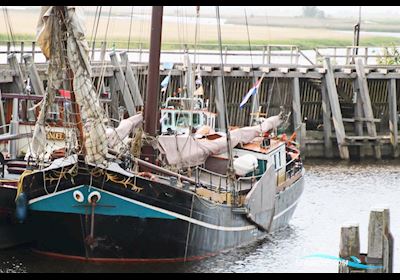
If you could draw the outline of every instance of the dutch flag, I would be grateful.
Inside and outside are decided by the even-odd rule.
[[[256,94],[261,84],[264,77],[264,73],[263,75],[254,86],[250,89],[241,102],[239,107],[242,108],[247,102],[251,96]]]

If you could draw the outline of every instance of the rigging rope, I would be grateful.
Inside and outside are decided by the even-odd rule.
[[[102,11],[102,7],[101,5],[98,12],[96,8],[96,13],[94,21],[96,21],[96,18],[97,16],[97,20],[96,25],[93,25],[92,34],[91,39],[92,37],[93,43],[92,51],[92,55],[94,58],[95,48],[95,47],[97,35],[99,23]],[[95,29],[94,34],[93,33],[93,29]],[[99,7],[98,5],[97,7]]]

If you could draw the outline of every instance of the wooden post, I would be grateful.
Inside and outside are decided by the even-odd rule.
[[[8,56],[8,62],[10,66],[10,68],[14,70],[15,71],[15,75],[13,81],[13,85],[16,91],[17,92],[21,94],[25,94],[25,78],[24,76],[16,55],[17,54],[13,53]],[[26,119],[27,121],[27,104],[26,100],[22,100],[21,103],[22,110],[21,115],[21,119],[25,121]]]
[[[1,90],[0,88],[0,122],[1,130],[0,130],[2,134],[6,133],[7,131],[6,126],[5,115],[3,103],[2,99]]]
[[[353,91],[356,96],[356,101],[354,109],[355,125],[355,131],[357,136],[363,136],[364,132],[363,131],[363,121],[360,120],[364,117],[364,114],[362,102],[359,89],[358,83],[356,79],[352,82],[353,87]],[[365,148],[362,144],[358,148],[359,157],[360,159],[364,158],[365,154]]]
[[[389,209],[386,207],[382,208],[374,208],[370,213],[369,225],[368,230],[368,255],[366,261],[368,265],[379,266],[385,266],[382,268],[372,269],[368,269],[368,273],[391,273],[393,265],[393,238],[390,232],[390,218]]]
[[[12,119],[10,122],[10,130],[9,130],[11,135],[17,135],[19,131],[19,101],[17,98],[13,98],[12,109]],[[18,149],[18,144],[17,140],[11,140],[9,143],[9,147],[10,155],[11,159],[16,159],[18,155],[17,153]]]
[[[22,64],[24,52],[24,43],[25,42],[21,41],[20,48],[20,61]]]
[[[102,62],[104,61],[106,53],[106,44],[107,46],[106,42],[101,42],[101,46],[100,61]]]
[[[367,129],[369,136],[373,137],[377,137],[376,128],[374,121],[374,119],[372,107],[369,92],[368,85],[365,73],[364,65],[361,58],[356,60],[356,65],[357,78],[359,89],[360,96],[362,101],[364,114],[367,120]],[[377,138],[374,146],[374,150],[376,159],[381,159],[381,146]]]
[[[43,82],[41,80],[32,56],[28,54],[27,53],[24,57],[25,64],[29,74],[29,76],[31,80],[34,91],[37,95],[41,95],[43,96],[45,95],[45,91],[43,86]]]
[[[110,102],[111,110],[111,114],[112,118],[117,119],[118,119],[119,115],[118,111],[119,101],[119,96],[117,95],[116,88],[115,75],[109,78],[109,84],[111,96],[111,104]]]
[[[262,63],[264,66],[265,62],[265,56],[266,48],[264,45],[262,48]]]
[[[359,229],[359,225],[355,223],[347,223],[349,224],[344,224],[341,228],[340,238],[339,257],[348,260],[352,260],[351,257],[355,257],[360,258],[360,244]],[[339,273],[352,273],[352,268],[347,265],[348,264],[343,263],[339,263]]]
[[[303,156],[304,156],[305,146],[305,123],[303,128],[302,124],[303,126],[301,111],[300,87],[299,83],[299,79],[300,78],[296,77],[294,78],[293,79],[293,94],[292,103],[293,113],[293,117],[294,131],[295,129],[296,133],[298,136],[297,138],[300,145],[300,149]]]
[[[388,207],[383,207],[384,211],[384,251],[383,258],[384,272],[387,273],[392,273],[393,271],[393,258],[394,240],[393,236],[390,230],[390,211]]]
[[[32,60],[34,63],[35,53],[36,43],[34,40],[32,43]]]
[[[31,81],[33,89],[36,94],[44,96],[45,95],[45,91],[43,86],[43,82],[42,82],[38,73],[34,62],[31,55],[27,54],[23,56],[25,63],[27,71]],[[35,112],[31,110],[28,110],[27,115],[28,113],[28,118],[31,120],[35,120]],[[27,106],[31,109],[34,105],[33,101],[27,101]]]
[[[125,76],[129,87],[132,94],[132,97],[134,101],[135,106],[142,106],[144,105],[143,101],[138,84],[137,77],[130,64],[127,52],[124,52],[120,53],[121,62],[122,66],[126,66]]]
[[[136,114],[136,109],[127,83],[122,69],[120,63],[119,63],[115,52],[111,52],[109,55],[112,63],[115,68],[115,75],[117,79],[122,96],[124,100],[125,105],[128,112],[129,116],[132,116]]]
[[[24,93],[24,79],[25,79],[19,63],[15,54],[10,54],[8,57],[8,62],[10,66],[10,68],[14,70],[15,71],[14,82],[15,87],[19,94],[20,93]]]
[[[7,56],[10,55],[11,51],[11,42],[7,42]]]
[[[330,107],[331,107],[332,114],[336,137],[337,139],[339,151],[341,159],[349,160],[349,151],[346,145],[345,132],[342,117],[338,96],[336,85],[333,72],[330,61],[327,56],[324,60],[324,68],[326,69],[325,80],[328,93]]]
[[[325,78],[322,78],[321,87],[322,104],[323,118],[324,139],[324,143],[325,157],[330,158],[334,157],[333,156],[332,143],[331,136],[332,132],[331,119],[331,111],[329,101],[328,93],[326,87],[326,83]]]
[[[226,130],[225,123],[225,117],[224,110],[228,110],[227,106],[226,105],[224,109],[223,94],[223,88],[222,77],[217,75],[216,79],[216,83],[217,83],[216,87],[215,102],[218,119],[218,123],[219,131],[224,131]]]
[[[389,121],[390,137],[390,141],[393,147],[393,157],[396,158],[399,156],[398,143],[398,124],[397,119],[398,121],[397,102],[397,98],[396,79],[391,78],[389,82],[388,100],[389,110]]]
[[[142,59],[143,45],[141,42],[140,44],[139,48],[140,46],[139,55],[139,61],[141,64]]]

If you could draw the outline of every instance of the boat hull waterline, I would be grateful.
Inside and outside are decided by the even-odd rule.
[[[230,206],[212,202],[198,196],[192,192],[140,177],[125,177],[125,174],[107,170],[104,174],[96,177],[84,173],[82,168],[74,179],[48,182],[44,191],[43,182],[44,175],[40,172],[30,178],[30,184],[26,185],[30,190],[28,223],[35,225],[34,236],[36,241],[33,246],[34,250],[56,257],[64,257],[80,260],[100,262],[118,261],[125,262],[145,262],[191,261],[214,255],[226,250],[247,244],[265,237],[268,233],[259,228],[242,214],[235,213]],[[291,186],[276,194],[274,214],[271,231],[275,231],[286,226],[294,212],[304,187],[304,177],[300,176]],[[88,202],[88,197],[94,193],[99,194],[100,199],[94,205]],[[79,202],[74,198],[77,192],[84,198]]]

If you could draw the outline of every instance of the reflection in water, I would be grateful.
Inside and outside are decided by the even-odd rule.
[[[173,264],[93,264],[53,259],[36,255],[25,247],[0,252],[0,272],[333,272],[337,272],[337,262],[325,259],[303,259],[308,255],[319,253],[337,256],[339,248],[339,240],[340,226],[345,222],[354,221],[360,224],[361,252],[367,252],[367,235],[369,212],[372,207],[379,205],[389,205],[391,214],[391,226],[394,239],[398,241],[398,233],[396,229],[400,228],[400,208],[398,204],[400,197],[400,163],[396,161],[391,161],[352,163],[318,161],[306,162],[306,173],[305,190],[289,226],[285,229],[272,235],[271,240],[265,239],[244,247],[235,249],[201,261]],[[394,272],[399,272],[398,263],[395,255],[394,260]],[[399,251],[399,243],[395,242],[394,255]]]

